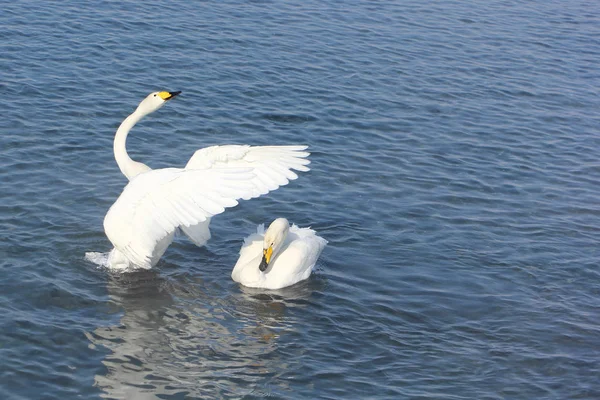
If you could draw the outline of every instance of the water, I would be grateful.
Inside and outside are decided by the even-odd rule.
[[[600,46],[600,5],[587,1],[396,2],[356,1],[252,2],[148,2],[4,2],[0,16],[2,119],[0,123],[0,398],[6,399],[303,398],[600,399],[600,275],[598,271],[600,232]],[[178,239],[153,271],[117,275],[83,260],[85,252],[111,249],[102,229],[102,218],[125,184],[112,156],[112,138],[119,123],[151,90],[183,90],[183,94],[136,127],[127,143],[131,156],[153,167],[182,166],[198,147],[226,143],[311,145],[312,171],[265,197],[243,203],[212,220],[213,239],[205,249]],[[301,226],[312,226],[329,242],[311,279],[278,293],[244,289],[229,278],[242,240],[255,226],[281,216]]]

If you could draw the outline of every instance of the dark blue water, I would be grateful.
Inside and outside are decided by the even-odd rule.
[[[186,398],[467,399],[600,399],[600,135],[600,3],[590,1],[342,2],[304,2],[143,1],[90,3],[21,1],[4,2],[0,16],[0,81],[2,112],[0,135],[0,399],[182,399]],[[206,249],[178,239],[153,271],[117,275],[83,260],[85,252],[110,250],[102,225],[104,215],[126,183],[113,160],[112,139],[118,125],[150,91],[183,90],[182,95],[136,127],[127,143],[131,156],[153,167],[183,166],[196,148],[226,143],[311,145],[312,171],[267,196],[241,204],[212,220],[213,238]],[[282,216],[301,226],[312,226],[329,242],[311,279],[278,293],[244,289],[229,279],[242,239],[259,224]]]

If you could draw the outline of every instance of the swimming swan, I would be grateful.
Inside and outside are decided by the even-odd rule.
[[[132,127],[145,116],[159,109],[167,102],[182,92],[153,92],[141,102],[135,111],[124,120],[117,131],[114,140],[114,155],[120,170],[130,181],[106,215],[104,221],[105,232],[114,247],[107,258],[110,268],[126,268],[133,267],[150,268],[155,265],[171,243],[176,232],[179,228],[198,246],[204,245],[210,237],[209,224],[212,216],[222,213],[226,208],[236,206],[239,199],[247,200],[267,193],[298,178],[294,171],[309,171],[306,146],[262,146],[232,145],[207,147],[196,151],[184,168],[168,168],[153,170],[147,166],[130,158],[126,150],[126,138]]]
[[[244,243],[240,251],[240,256],[231,274],[233,280],[247,287],[270,289],[278,289],[290,286],[309,277],[315,264],[327,241],[316,235],[315,231],[309,228],[300,228],[294,225],[290,228],[288,221],[284,218],[278,218],[272,222],[265,233],[263,224],[259,225],[256,232],[245,238]]]

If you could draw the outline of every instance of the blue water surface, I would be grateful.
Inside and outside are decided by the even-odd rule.
[[[2,97],[0,128],[0,389],[1,399],[194,399],[198,398],[373,399],[600,399],[600,135],[600,3],[592,1],[302,1],[170,1],[46,2],[18,0],[3,3],[0,15],[0,86]],[[154,168],[184,165],[196,149],[215,144],[309,144],[313,170],[267,196],[245,202],[212,220],[213,238],[204,249],[178,238],[154,270],[117,275],[84,260],[85,252],[110,250],[101,221],[126,183],[112,156],[112,139],[117,126],[153,90],[183,90],[183,94],[136,126],[127,142],[130,155]],[[310,280],[277,292],[244,289],[229,278],[243,239],[255,226],[281,216],[301,226],[311,226],[329,241]]]

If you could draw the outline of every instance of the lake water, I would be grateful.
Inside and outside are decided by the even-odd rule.
[[[0,130],[0,399],[129,399],[256,398],[315,399],[600,399],[600,17],[600,3],[591,1],[404,1],[200,2],[151,0],[102,3],[17,1],[3,4],[0,16],[0,86],[3,99]],[[110,250],[102,225],[103,217],[126,183],[112,156],[112,139],[117,126],[153,90],[183,90],[183,94],[134,128],[128,141],[130,155],[154,168],[183,165],[197,148],[217,144],[308,144],[311,150],[312,170],[287,186],[258,199],[245,202],[212,220],[213,240],[202,249],[179,237],[152,271],[116,274],[85,261],[84,252]],[[329,241],[310,280],[277,292],[244,289],[229,278],[243,239],[255,226],[281,216],[301,226],[311,226]]]

